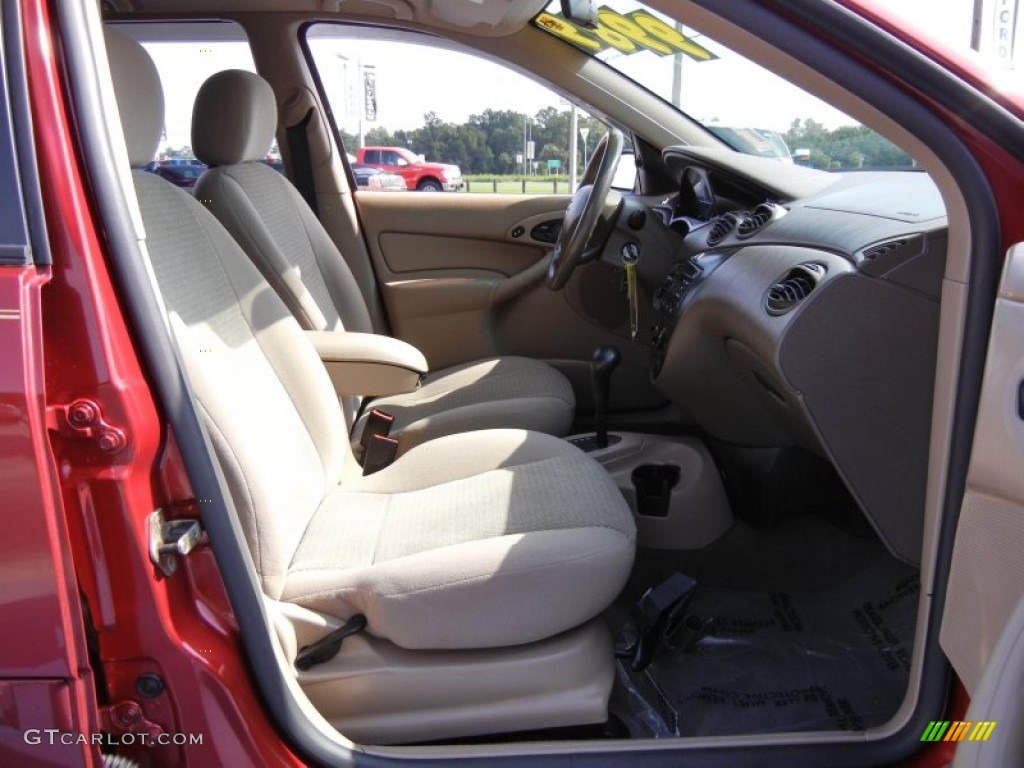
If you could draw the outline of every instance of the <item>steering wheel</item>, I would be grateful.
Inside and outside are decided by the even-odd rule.
[[[579,186],[566,210],[560,232],[549,260],[546,279],[548,287],[554,290],[562,290],[577,265],[587,260],[589,244],[599,223],[601,213],[609,194],[617,165],[623,148],[624,140],[622,132],[611,126],[595,149],[587,166]]]

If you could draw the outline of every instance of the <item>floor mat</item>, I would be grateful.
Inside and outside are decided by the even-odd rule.
[[[637,673],[621,661],[610,710],[628,726],[632,737],[703,736],[813,730],[860,730],[885,723],[899,707],[907,687],[919,591],[917,570],[886,557],[836,588],[801,593],[763,592],[697,586],[687,608],[688,625],[704,625],[697,633],[684,628],[669,641],[677,647],[663,647],[647,670]],[[627,624],[623,639],[627,644],[635,637],[636,629]]]

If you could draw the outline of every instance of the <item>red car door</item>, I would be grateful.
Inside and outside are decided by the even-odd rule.
[[[32,141],[25,62],[21,48],[7,43],[20,40],[21,17],[14,2],[3,5],[4,58],[0,59],[0,195],[5,203],[0,209],[0,357],[0,472],[5,493],[0,494],[0,555],[4,588],[0,593],[0,637],[4,637],[0,669],[0,700],[3,714],[0,732],[0,754],[8,755],[7,764],[51,763],[72,766],[90,764],[90,754],[98,756],[98,747],[76,737],[99,732],[94,685],[63,507],[57,480],[60,470],[50,451],[50,433],[57,428],[57,410],[48,407],[48,372],[44,355],[44,297],[52,276],[50,247],[40,215],[40,191],[35,168],[30,165]]]

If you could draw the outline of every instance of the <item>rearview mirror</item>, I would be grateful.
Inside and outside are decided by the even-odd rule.
[[[596,4],[593,0],[560,0],[561,4],[562,14],[564,18],[581,26],[592,29],[598,27],[598,12]]]

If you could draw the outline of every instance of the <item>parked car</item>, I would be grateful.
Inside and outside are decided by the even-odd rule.
[[[427,162],[404,147],[364,147],[357,150],[356,161],[365,166],[376,168],[402,177],[408,190],[429,192],[452,191],[460,191],[464,184],[460,168],[455,165]]]
[[[1024,571],[1019,564],[1024,532],[1024,310],[1024,98],[1008,82],[872,1],[701,0],[551,4],[535,2],[297,4],[290,0],[149,0],[98,4],[24,0],[2,4],[0,131],[0,497],[2,765],[740,766],[1012,766],[1024,764]],[[441,44],[531,74],[609,121],[575,194],[352,195],[323,78],[340,69],[342,43],[317,71],[308,38],[321,25],[339,40],[406,41],[417,47],[409,71],[432,59],[421,46]],[[887,139],[915,160],[908,169],[830,172],[737,152],[674,104],[676,92],[708,93],[766,116],[751,78],[777,73],[858,119],[853,135]],[[166,126],[158,65],[138,40],[186,50],[166,81],[231,36],[253,48],[264,78],[227,60],[196,98],[193,147],[210,162],[198,201],[144,169]],[[308,126],[308,198],[258,162],[283,129]],[[612,190],[626,131],[636,152],[634,191]],[[362,96],[375,81],[358,61]],[[731,68],[747,88],[723,88]],[[459,103],[473,91],[466,66]]]
[[[378,169],[351,163],[352,169],[358,186],[364,188],[375,191],[406,191],[405,181],[397,175],[386,173]],[[280,173],[285,174],[284,164],[281,160],[266,162],[269,166]]]
[[[190,189],[194,188],[199,178],[206,169],[205,165],[193,163],[189,164],[158,162],[153,164],[149,171],[169,181],[179,187]]]
[[[772,158],[784,163],[793,163],[793,158],[789,148],[785,141],[777,131],[761,128],[737,127],[712,124],[707,127],[713,133],[738,151],[753,155]]]
[[[358,186],[377,191],[406,191],[407,187],[405,181],[401,176],[364,165],[356,164],[351,166]]]
[[[357,185],[375,191],[406,191],[406,184],[404,179],[397,174],[389,173],[377,168],[358,163],[354,155],[348,154],[349,164],[355,177]]]
[[[202,165],[193,157],[171,157],[155,161],[155,164],[163,166],[179,166]]]

